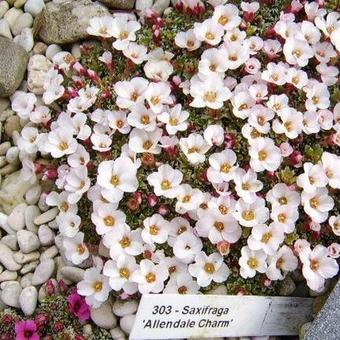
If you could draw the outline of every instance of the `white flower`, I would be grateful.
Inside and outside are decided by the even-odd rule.
[[[168,198],[175,198],[181,193],[180,184],[182,182],[183,176],[182,171],[173,169],[170,165],[166,164],[158,167],[158,171],[151,174],[147,177],[147,182],[148,180],[149,185],[153,186],[155,194],[158,196],[164,196]]]
[[[295,223],[298,219],[299,218],[299,214],[296,206],[290,205],[280,205],[272,208],[271,217],[272,220],[278,224],[285,233],[290,233],[294,231],[295,229]]]
[[[273,121],[273,129],[277,134],[281,134],[284,133],[288,138],[293,139],[297,137],[301,133],[303,124],[303,117],[302,113],[292,108],[285,108],[281,110],[280,110],[279,114],[278,114],[281,119],[282,123],[278,120],[277,119]]]
[[[252,227],[258,224],[263,224],[268,220],[269,216],[269,210],[265,206],[265,200],[261,198],[257,198],[254,203],[246,203],[242,198],[237,201],[235,208],[234,216],[242,226],[248,227]]]
[[[81,263],[89,257],[89,251],[85,244],[84,243],[84,233],[80,232],[78,232],[71,238],[67,237],[63,239],[63,246],[65,249],[65,257],[74,264],[77,265],[81,264]]]
[[[136,177],[136,173],[137,169],[131,159],[127,157],[120,157],[113,161],[104,161],[99,164],[98,169],[98,173],[97,182],[102,188],[102,193],[103,197],[113,203],[120,201],[123,196],[123,192],[135,192],[138,186],[138,182]]]
[[[152,111],[153,110],[148,109],[142,104],[138,104],[134,105],[131,109],[131,113],[127,116],[127,121],[131,126],[144,130],[148,132],[153,131],[156,129],[156,120],[157,114]]]
[[[196,22],[194,25],[194,33],[197,39],[210,45],[215,45],[219,44],[224,33],[224,31],[221,25],[211,18],[207,19],[201,23]]]
[[[127,47],[123,51],[124,56],[130,59],[133,63],[138,65],[143,63],[147,58],[147,49],[145,46],[132,42],[130,42]]]
[[[195,229],[200,237],[207,237],[211,243],[216,244],[222,241],[226,241],[230,243],[234,243],[238,241],[242,234],[242,230],[237,222],[233,216],[229,214],[223,214],[218,210],[212,209],[208,209],[208,211],[197,221]]]
[[[171,100],[170,96],[171,90],[170,85],[164,82],[159,82],[157,83],[150,83],[145,93],[145,98],[150,106],[151,110],[153,110],[156,114],[161,113],[164,108],[164,104],[171,104]]]
[[[16,112],[20,118],[26,119],[29,118],[30,114],[34,109],[37,100],[36,96],[32,93],[28,93],[21,91],[16,91],[11,97],[12,106],[12,110]]]
[[[328,181],[329,186],[335,189],[339,189],[340,187],[340,157],[334,154],[327,152],[322,153],[321,161],[324,172],[327,177],[329,182]]]
[[[107,204],[103,204],[99,206],[95,209],[91,215],[91,220],[95,225],[97,234],[103,235],[110,231],[114,228],[114,230],[120,229],[124,227],[126,216],[122,211],[116,209],[115,205],[109,203]]]
[[[68,199],[69,193],[65,191],[58,193],[54,191],[51,191],[46,197],[45,202],[50,206],[56,206],[58,207],[60,211],[59,215],[64,214],[69,214],[67,213],[76,214],[77,212],[77,205],[75,204],[69,204]]]
[[[271,62],[267,64],[267,69],[262,72],[261,77],[268,82],[273,83],[277,85],[284,85],[287,81],[287,69],[284,64],[281,63],[277,64]]]
[[[168,229],[169,236],[168,243],[172,247],[175,242],[177,238],[177,237],[185,232],[192,232],[192,228],[188,220],[182,217],[175,217],[169,222]]]
[[[181,150],[186,156],[189,162],[194,165],[205,162],[205,153],[209,150],[211,146],[206,142],[200,134],[196,133],[192,133],[186,138],[181,138],[179,142],[179,143]]]
[[[225,44],[224,49],[227,55],[227,69],[234,70],[238,68],[245,63],[249,58],[249,50],[246,44],[241,44],[237,42],[233,43]]]
[[[215,7],[214,12],[212,18],[215,22],[219,24],[226,30],[230,30],[240,25],[241,21],[238,8],[234,5],[232,4],[229,4],[225,5],[220,5]]]
[[[188,31],[184,32],[178,32],[175,37],[175,44],[179,47],[188,49],[189,51],[193,51],[197,49],[201,46],[201,43],[196,37],[193,29],[189,29]]]
[[[332,58],[336,57],[337,54],[333,46],[330,42],[326,41],[322,41],[324,42],[319,42],[313,46],[313,47],[315,51],[315,57],[318,61],[318,62],[327,64],[331,59]]]
[[[235,183],[235,189],[239,197],[240,197],[247,203],[254,203],[257,198],[256,192],[260,191],[263,187],[263,183],[257,179],[257,174],[253,170],[249,169],[247,172],[241,168],[237,168],[233,175],[233,179]]]
[[[318,122],[319,117],[318,113],[314,111],[306,111],[303,116],[303,119],[302,124],[303,124],[302,128],[303,132],[309,135],[310,134],[315,134],[319,132],[320,131],[320,127],[319,120]]]
[[[333,66],[329,66],[326,64],[321,64],[320,62],[320,64],[316,66],[316,69],[321,76],[321,78],[322,82],[328,86],[331,86],[337,83],[339,71],[337,67]]]
[[[213,124],[214,125],[209,125],[204,131],[204,138],[206,141],[210,146],[217,145],[221,145],[224,141],[224,130],[222,126]]]
[[[190,185],[186,184],[182,184],[180,187],[180,191],[178,195],[177,196],[177,202],[175,208],[177,213],[183,214],[189,211],[196,210],[200,205],[203,201],[203,193],[198,189],[193,189]]]
[[[78,144],[76,140],[74,139],[71,131],[65,127],[59,127],[53,130],[48,133],[47,141],[47,145],[44,145],[43,147],[45,151],[51,153],[53,158],[59,158],[65,155],[71,154],[75,152]]]
[[[199,63],[198,68],[200,73],[206,76],[210,76],[214,74],[221,75],[222,77],[224,73],[227,69],[226,58],[227,57],[224,52],[223,50],[215,48],[211,48],[204,51],[201,56],[201,59]]]
[[[182,111],[182,107],[181,104],[177,104],[172,108],[167,111],[163,112],[157,116],[158,121],[159,121],[166,124],[166,130],[170,135],[174,135],[175,134],[179,131],[184,131],[187,129],[188,125],[187,120],[189,117],[189,112],[185,111]]]
[[[282,183],[278,183],[274,185],[272,189],[267,192],[266,196],[266,200],[270,202],[273,208],[274,207],[281,206],[281,205],[298,207],[300,203],[300,197],[299,193],[289,188],[286,184]]]
[[[301,89],[308,84],[308,78],[307,73],[301,70],[292,67],[288,69],[287,74],[287,82],[293,84],[296,88]]]
[[[113,29],[114,25],[114,21],[113,17],[109,16],[103,16],[99,17],[100,16],[92,18],[89,22],[90,26],[87,29],[87,33],[94,36],[99,36],[104,38],[108,38],[113,37],[114,32]]]
[[[313,193],[308,193],[303,191],[301,195],[301,203],[303,204],[304,210],[311,218],[314,222],[321,223],[327,220],[328,216],[328,212],[334,207],[334,202],[333,198],[329,196],[327,188],[319,188]]]
[[[301,67],[306,66],[308,63],[309,59],[313,57],[314,53],[313,54],[313,49],[310,47],[306,41],[294,38],[295,37],[291,37],[286,40],[284,45],[283,48],[283,52],[285,56],[287,62],[292,65],[297,65]]]
[[[209,158],[209,162],[210,166],[207,171],[207,176],[208,180],[212,183],[218,183],[227,182],[231,180],[237,167],[235,164],[237,160],[236,154],[231,150],[227,149],[219,153],[213,153]]]
[[[101,274],[99,269],[95,267],[91,267],[93,268],[86,269],[84,275],[84,279],[77,284],[77,291],[80,295],[85,296],[86,303],[92,307],[96,308],[100,307],[103,302],[107,300],[109,295],[110,289],[109,283],[107,277]]]
[[[145,96],[145,92],[149,84],[147,80],[141,77],[136,77],[128,81],[119,81],[114,84],[114,89],[118,96],[116,100],[116,104],[121,108],[126,109],[124,108],[129,108],[133,105],[137,103],[143,103]]]
[[[158,214],[155,214],[150,217],[147,217],[143,222],[144,227],[141,234],[143,241],[147,243],[147,244],[151,244],[156,243],[161,244],[166,242],[168,238],[168,233],[169,223],[162,216]]]
[[[108,135],[104,134],[99,134],[93,133],[90,139],[92,143],[92,149],[101,152],[105,152],[110,150],[111,148],[112,140]]]
[[[138,288],[136,283],[129,280],[133,272],[134,272],[139,268],[134,257],[125,255],[120,255],[116,261],[108,260],[104,265],[103,270],[103,274],[109,278],[109,283],[111,288],[116,291],[120,291],[122,288],[125,293],[132,295],[137,292]]]
[[[139,269],[135,270],[132,274],[131,279],[132,281],[137,283],[139,292],[143,294],[154,293],[159,293],[163,290],[164,286],[164,282],[169,276],[166,266],[156,265],[149,260],[143,259],[140,263]]]
[[[114,20],[112,27],[112,36],[117,39],[113,42],[112,46],[116,49],[119,50],[123,50],[127,48],[129,44],[130,41],[135,41],[136,37],[135,32],[139,30],[141,27],[140,23],[134,20],[130,20],[129,22],[125,16],[121,16],[119,17],[115,17]]]
[[[331,12],[327,15],[326,19],[322,17],[316,17],[314,21],[315,21],[315,25],[324,33],[326,37],[329,37],[334,31],[338,26],[340,15],[338,12]]]
[[[331,227],[333,232],[336,236],[340,236],[340,215],[336,215],[338,216],[332,216],[330,217],[328,222]]]
[[[73,167],[77,167],[86,166],[89,162],[90,160],[90,156],[88,152],[86,151],[85,147],[79,144],[78,145],[76,151],[72,154],[67,157],[67,161],[70,166]]]
[[[59,214],[56,218],[56,222],[59,227],[59,230],[60,234],[69,238],[73,238],[79,231],[79,229],[81,222],[81,217],[76,214],[72,213],[68,212],[70,213],[65,213]]]
[[[231,30],[227,30],[225,35],[223,39],[224,40],[224,44],[222,45],[228,45],[228,43],[243,43],[247,35],[245,31],[241,31],[240,29],[236,28],[235,28]],[[248,49],[248,43],[247,43],[245,45]]]
[[[205,252],[201,252],[195,256],[195,263],[189,265],[188,270],[192,276],[197,278],[197,282],[199,286],[203,287],[207,287],[212,281],[220,283],[224,281],[229,277],[230,271],[226,264],[223,261],[223,257],[217,253],[213,253],[209,256],[204,253]]]
[[[259,132],[263,134],[267,134],[269,132],[270,128],[270,122],[274,116],[275,114],[272,110],[262,105],[258,104],[250,108],[249,111],[248,123],[253,127]]]
[[[174,70],[172,64],[166,60],[155,61],[153,60],[149,60],[144,66],[144,72],[146,77],[151,80],[156,81],[167,81]]]
[[[317,83],[310,86],[305,87],[304,91],[305,89],[307,99],[305,103],[306,109],[311,111],[315,111],[318,109],[326,109],[329,107],[330,103],[330,94],[326,85],[322,83]]]
[[[231,99],[231,102],[233,106],[233,114],[237,117],[243,119],[247,118],[249,114],[249,109],[253,106],[255,105],[256,101],[251,95],[248,90],[244,90],[240,91],[235,91]]]
[[[112,130],[112,133],[116,132],[116,130],[123,134],[127,134],[129,133],[131,128],[128,123],[127,118],[126,112],[122,110],[118,110],[120,111],[104,111],[108,113],[108,118],[107,116],[109,126]]]
[[[305,20],[301,22],[301,34],[302,34],[304,39],[311,45],[312,45],[320,41],[321,35],[321,34],[317,27],[315,27],[313,23]]]
[[[129,147],[133,152],[138,153],[147,153],[158,154],[162,151],[158,143],[162,135],[162,131],[160,128],[156,128],[154,131],[148,132],[135,128],[131,132],[129,136]]]
[[[281,163],[282,159],[281,153],[279,148],[275,145],[272,139],[265,137],[261,137],[254,139],[251,143],[250,147],[249,152],[251,158],[250,163],[251,166],[254,171],[259,172],[266,170],[269,171],[273,171],[277,170]]]
[[[266,276],[271,280],[283,280],[287,273],[288,272],[293,271],[297,268],[298,264],[298,259],[294,255],[293,251],[287,246],[283,245],[274,255],[268,256],[267,260],[268,264],[268,267],[266,271]]]
[[[173,245],[173,250],[174,254],[181,262],[186,263],[191,263],[194,259],[197,254],[202,250],[203,246],[201,239],[193,234],[192,232],[188,231],[187,231],[177,236],[177,237]]]
[[[33,127],[26,126],[22,129],[20,138],[18,140],[18,148],[26,153],[30,154],[34,154],[38,151],[39,137],[39,132],[37,128]]]
[[[311,193],[315,192],[316,188],[322,187],[326,186],[328,182],[328,178],[324,172],[323,167],[319,164],[314,164],[309,162],[305,162],[303,166],[304,170],[304,173],[298,176],[296,182],[298,186],[302,188],[305,192],[310,193]]]
[[[282,109],[290,107],[288,105],[289,97],[285,94],[281,94],[279,95],[271,95],[266,103],[267,106],[275,112],[278,113],[280,113]]]
[[[257,224],[252,228],[252,232],[247,241],[248,245],[251,250],[263,250],[266,254],[271,255],[275,254],[279,246],[284,240],[284,234],[282,229],[280,225],[272,222],[269,226],[262,224]]]
[[[41,124],[39,123],[45,124],[51,120],[51,116],[50,111],[48,107],[41,105],[43,106],[35,107],[34,109],[30,114],[30,121],[37,124]]]
[[[58,71],[52,68],[47,72],[45,73],[43,87],[44,88],[43,99],[45,104],[48,105],[50,104],[59,98],[62,97],[65,91],[65,88],[61,85],[64,80],[62,75],[58,73]]]
[[[305,248],[299,255],[302,262],[303,263],[302,272],[307,281],[307,285],[313,290],[318,292],[323,290],[325,281],[327,279],[335,276],[338,272],[339,267],[336,260],[329,257],[327,248],[322,245],[318,245],[312,250],[309,248]]]
[[[267,254],[262,250],[251,250],[248,246],[244,246],[241,250],[241,256],[239,260],[240,269],[240,273],[243,278],[251,278],[255,276],[256,272],[265,273],[267,268],[266,260]]]
[[[199,286],[189,273],[182,273],[178,275],[175,278],[171,277],[163,292],[163,294],[182,294],[180,295],[189,294],[198,294],[199,290]]]
[[[71,168],[68,174],[66,175],[65,190],[69,192],[68,198],[68,202],[71,204],[77,203],[81,198],[85,192],[89,189],[90,185],[90,180],[87,175],[88,175],[87,169],[84,165],[83,167]]]

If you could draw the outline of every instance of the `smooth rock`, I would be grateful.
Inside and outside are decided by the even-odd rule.
[[[41,42],[37,42],[34,46],[33,51],[36,54],[42,54],[42,55],[46,53],[47,47],[47,45]]]
[[[40,257],[40,261],[43,261],[47,259],[51,259],[58,255],[58,248],[54,245],[48,248],[43,252],[42,252]]]
[[[77,283],[83,280],[84,276],[85,270],[81,269],[82,268],[67,266],[63,266],[60,270],[63,277],[72,282]]]
[[[135,0],[98,0],[103,3],[107,6],[114,9],[132,9],[134,8]]]
[[[17,236],[19,247],[22,252],[27,254],[32,252],[40,247],[40,242],[38,236],[34,233],[30,231],[26,230],[20,230],[17,232]]]
[[[13,255],[14,255],[12,250],[4,244],[0,242],[0,263],[7,269],[11,271],[16,271],[20,269],[21,267],[21,265],[16,262],[13,257]]]
[[[37,18],[41,24],[39,32],[40,39],[47,44],[63,44],[72,43],[86,38],[89,36],[86,30],[89,24],[91,18],[99,16],[108,15],[109,13],[106,8],[89,0],[79,0],[77,1],[58,4],[49,2],[42,13],[41,18],[39,15]]]
[[[8,235],[12,235],[16,233],[7,223],[8,217],[7,215],[1,212],[0,213],[0,228],[4,230]]]
[[[21,131],[20,118],[17,116],[10,116],[6,121],[4,126],[4,130],[6,134],[8,137],[12,137],[14,131]]]
[[[112,312],[110,302],[106,301],[98,308],[90,308],[91,318],[94,323],[98,326],[105,329],[111,329],[115,327],[117,323],[117,321],[115,317]]]
[[[25,210],[25,220],[26,228],[31,231],[35,233],[38,233],[38,227],[34,224],[34,220],[39,216],[41,215],[40,209],[36,206],[34,205],[30,205],[32,206],[28,206]]]
[[[112,339],[117,340],[125,340],[126,338],[126,337],[123,331],[118,327],[115,328],[110,330],[110,332]]]
[[[14,3],[14,7],[16,8],[20,8],[25,4],[26,0],[16,0]]]
[[[33,273],[28,273],[21,277],[20,282],[20,284],[23,289],[32,285],[32,279]]]
[[[5,37],[9,39],[11,39],[13,38],[12,35],[8,22],[4,19],[0,19],[0,36]]]
[[[13,146],[7,150],[6,155],[6,161],[9,163],[13,163],[19,160],[19,148],[17,146]]]
[[[39,200],[41,193],[42,190],[40,185],[36,185],[28,190],[25,195],[25,199],[27,204],[32,205],[36,204]]]
[[[21,293],[22,289],[19,283],[15,281],[9,281],[2,290],[1,294],[1,298],[3,302],[7,305],[11,307],[19,308],[19,297]]]
[[[37,289],[33,286],[30,286],[23,289],[19,297],[19,303],[20,307],[25,315],[28,316],[33,314],[35,310],[37,305],[38,295]]]
[[[23,252],[19,251],[14,254],[13,257],[16,262],[20,264],[25,264],[39,259],[40,258],[40,254],[39,251],[35,251],[28,254],[24,254]]]
[[[154,0],[136,0],[136,2],[135,6],[136,10],[144,12],[148,9],[152,9],[151,8],[154,2]]]
[[[131,331],[136,317],[136,315],[126,315],[120,319],[120,327],[123,331],[124,333],[129,334],[130,334]]]
[[[102,241],[102,239],[99,244],[98,250],[98,254],[103,257],[109,258],[110,256],[110,252],[108,248],[106,248]]]
[[[27,206],[26,203],[21,203],[15,207],[9,216],[7,222],[12,229],[17,231],[23,229],[25,226],[25,210]]]
[[[310,328],[312,326],[312,322],[308,322],[308,323],[303,324],[300,329],[299,332],[299,339],[302,340],[304,339],[307,332]]]
[[[4,18],[8,23],[12,31],[14,25],[19,19],[21,15],[23,15],[24,12],[20,9],[18,9],[13,7],[9,9],[4,16]]]
[[[282,281],[281,286],[279,291],[279,295],[284,296],[288,296],[292,294],[296,288],[296,286],[293,280],[290,276],[288,276]]]
[[[16,234],[11,234],[13,235],[7,235],[1,238],[1,242],[9,247],[11,250],[16,251],[18,248],[18,246]]]
[[[9,107],[10,103],[10,101],[6,98],[0,98],[0,113],[4,111]],[[1,1],[0,3],[1,5]]]
[[[46,225],[41,225],[39,226],[38,235],[41,245],[46,246],[53,244],[55,236],[54,232]]]
[[[28,58],[27,52],[20,46],[16,44],[9,39],[8,38],[0,37],[0,97],[4,97],[9,96],[19,87],[21,82],[23,79],[26,69]]]
[[[48,259],[46,260],[41,262],[36,268],[33,275],[32,280],[32,284],[34,285],[38,285],[42,284],[48,280],[52,275],[55,269],[55,264],[53,260],[52,259]]]
[[[58,215],[59,211],[58,207],[55,207],[45,212],[34,219],[34,223],[37,225],[45,224],[46,223],[54,219]]]
[[[121,301],[117,300],[113,305],[113,313],[117,316],[122,317],[126,315],[133,314],[137,311],[138,305],[137,301],[133,300],[129,301]]]
[[[45,4],[43,0],[27,0],[25,5],[24,8],[25,12],[27,12],[34,16],[34,17],[38,15],[45,7]]]
[[[9,281],[15,281],[17,279],[18,275],[16,271],[10,271],[7,270],[3,271],[0,275],[0,282]]]
[[[32,272],[38,265],[39,261],[32,261],[32,262],[25,264],[20,271],[20,274],[24,275],[25,274]]]
[[[15,43],[21,46],[28,52],[30,52],[33,48],[34,44],[34,40],[33,33],[31,28],[24,28],[21,32],[21,34],[16,36],[13,40]]]
[[[156,0],[153,6],[152,5],[152,10],[154,11],[160,15],[164,12],[165,9],[169,7],[170,3],[170,0]]]
[[[33,24],[33,18],[31,14],[29,13],[23,13],[13,25],[12,30],[13,35],[19,35],[24,28],[31,28]]]
[[[9,9],[9,4],[5,1],[0,1],[0,19],[3,18],[3,17],[5,14]]]
[[[216,286],[215,287],[207,292],[207,294],[212,295],[226,295],[228,294],[226,286],[222,284]]]
[[[53,57],[58,53],[62,51],[62,49],[59,45],[53,44],[52,44],[48,46],[45,54],[47,58],[51,61],[52,61]]]
[[[11,147],[11,143],[7,141],[0,144],[0,155],[5,155],[10,147]]]
[[[36,54],[31,57],[28,64],[28,72],[27,85],[29,90],[35,94],[41,95],[45,92],[43,86],[45,75],[50,68],[51,63],[44,55]]]

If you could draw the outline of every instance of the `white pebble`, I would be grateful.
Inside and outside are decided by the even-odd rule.
[[[28,263],[24,265],[20,271],[20,275],[21,274],[23,275],[33,271],[37,266],[39,262],[40,261],[34,261],[29,263]]]
[[[40,244],[40,242],[38,236],[34,233],[30,231],[26,230],[21,230],[17,232],[17,236],[19,247],[22,252],[27,254],[39,248]]]
[[[40,198],[41,190],[42,192],[41,187],[40,185],[35,185],[37,186],[34,186],[27,191],[25,195],[25,199],[27,203],[27,204],[32,205],[36,204]]]
[[[23,289],[19,297],[19,301],[20,307],[25,315],[28,316],[33,314],[36,308],[38,298],[38,294],[37,290],[34,286],[30,286]]]
[[[42,252],[40,257],[40,261],[45,261],[43,260],[54,258],[58,253],[58,248],[54,245],[48,248],[43,252]]]
[[[20,34],[24,28],[31,28],[33,24],[33,19],[32,15],[28,13],[24,13],[24,14],[20,16],[14,24],[12,28],[12,32],[15,36]]]
[[[31,28],[24,28],[21,33],[21,34],[16,36],[13,40],[15,43],[21,46],[28,52],[30,52],[33,48],[34,44],[34,40],[33,33]]]
[[[34,220],[40,215],[41,215],[40,209],[36,206],[34,205],[30,205],[32,206],[28,206],[25,210],[25,220],[26,228],[31,231],[35,233],[39,232],[38,231],[38,227],[34,224]]]
[[[133,314],[137,311],[138,305],[137,301],[133,300],[129,301],[121,301],[117,300],[113,305],[113,313],[117,316],[122,317],[126,315]]]
[[[136,317],[136,315],[126,315],[120,319],[120,326],[124,333],[129,334],[130,334],[131,331]]]
[[[3,271],[0,275],[0,282],[9,281],[13,281],[17,279],[18,275],[16,271],[10,271],[7,270]]]
[[[9,148],[6,153],[6,159],[8,163],[12,163],[18,161],[19,155],[19,148],[16,146],[12,146],[14,147]]]
[[[14,260],[18,263],[21,264],[25,264],[39,259],[40,258],[40,254],[39,251],[35,251],[28,254],[24,254],[23,252],[19,251],[13,255]]]
[[[12,39],[12,34],[10,30],[10,28],[8,22],[4,19],[0,19],[0,36],[2,36],[7,38]]]
[[[55,207],[51,209],[38,216],[34,221],[35,224],[38,225],[44,224],[54,219],[58,215],[59,211],[58,207]]]
[[[61,273],[64,278],[72,282],[77,283],[83,280],[85,271],[83,269],[76,267],[69,266],[65,266],[60,269],[60,271]]]
[[[115,327],[117,323],[116,317],[114,315],[111,310],[111,306],[109,302],[105,301],[99,308],[92,308],[90,309],[91,317],[92,321],[98,326],[105,329],[111,329]]]
[[[52,259],[48,259],[43,261],[36,267],[32,279],[32,284],[35,285],[39,285],[45,283],[52,275],[55,269],[55,264],[53,260]]]
[[[146,11],[146,10],[151,8],[153,4],[154,1],[152,0],[137,0],[135,4],[135,6],[136,10],[141,11]]]
[[[18,250],[18,247],[16,234],[12,234],[14,235],[7,235],[3,237],[2,236],[1,242],[6,245],[12,250],[14,251]]]
[[[13,7],[11,8],[10,8],[4,16],[4,18],[8,23],[12,31],[12,29],[15,23],[20,17],[23,13],[24,12],[20,9],[17,9]]]
[[[32,285],[32,279],[33,273],[28,273],[21,277],[20,282],[20,284],[23,289]]]
[[[13,257],[13,255],[14,255],[12,250],[4,244],[0,242],[0,263],[7,269],[11,271],[16,271],[20,269],[21,267],[21,265],[16,262]]]
[[[110,332],[112,339],[117,340],[125,340],[126,338],[126,337],[123,331],[118,327],[115,328],[110,330]]]
[[[15,234],[15,231],[9,226],[7,220],[8,222],[8,216],[1,212],[0,213],[0,228],[1,228],[9,235]]]
[[[59,45],[53,44],[48,46],[45,54],[47,58],[51,61],[52,61],[53,57],[58,53],[62,51],[62,49]]]
[[[38,234],[41,245],[46,246],[53,244],[55,236],[54,232],[46,225],[44,224],[39,226]]]
[[[7,223],[12,229],[17,231],[23,229],[25,226],[25,210],[27,206],[26,203],[21,203],[14,208],[11,213],[8,217]]]
[[[19,283],[15,281],[8,281],[7,285],[2,286],[1,298],[3,302],[7,305],[11,307],[19,308],[19,297],[22,290],[22,289]]]
[[[45,5],[44,0],[27,0],[24,7],[25,12],[27,12],[31,14],[35,17],[38,14],[44,9]]]
[[[2,18],[9,9],[9,4],[5,1],[1,1],[0,4],[0,19]]]

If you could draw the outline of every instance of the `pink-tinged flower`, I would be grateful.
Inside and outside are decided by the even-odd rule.
[[[37,332],[37,327],[34,321],[32,320],[27,320],[25,321],[18,321],[15,325],[16,340],[38,340],[41,338],[40,337]]]
[[[88,320],[90,317],[90,311],[89,306],[85,303],[85,298],[81,296],[77,293],[72,293],[68,298],[68,306],[71,311],[81,320]]]
[[[281,153],[283,157],[287,157],[291,155],[293,151],[294,151],[292,147],[289,143],[285,142],[286,143],[283,143],[279,146],[281,151]]]

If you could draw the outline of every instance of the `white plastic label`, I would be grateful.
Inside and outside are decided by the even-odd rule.
[[[142,296],[130,338],[134,340],[194,338],[223,337],[281,335],[297,335],[301,325],[311,320],[313,298],[280,297],[242,296],[208,295],[183,295],[161,294],[147,294]]]

